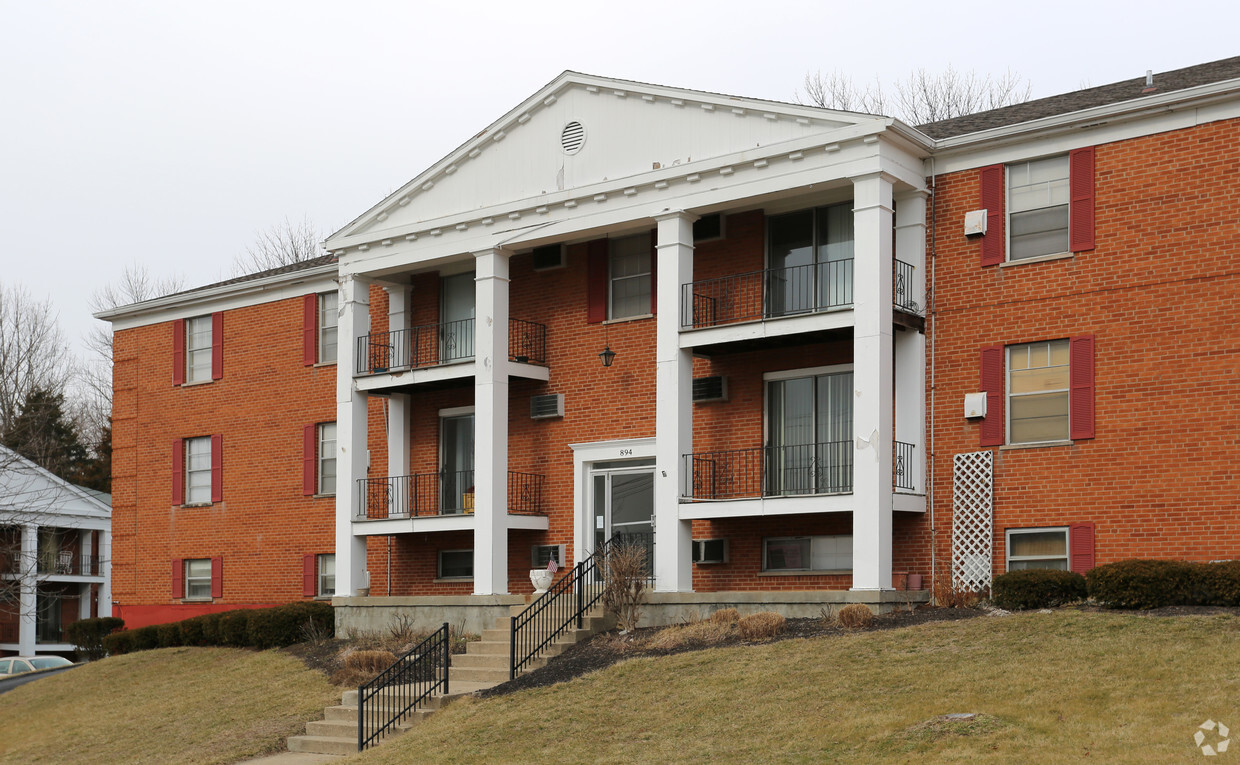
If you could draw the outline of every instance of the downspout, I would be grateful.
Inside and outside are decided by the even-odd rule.
[[[931,205],[930,290],[927,311],[930,321],[930,410],[928,439],[927,499],[931,528],[931,602],[937,606],[935,595],[938,586],[937,573],[937,529],[934,504],[934,469],[935,407],[936,393],[935,340],[937,328],[935,317],[935,309],[937,296],[936,285],[936,251],[937,235],[936,172],[933,155],[931,159],[931,174],[930,193]]]

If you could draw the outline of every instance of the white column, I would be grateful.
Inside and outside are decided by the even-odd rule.
[[[78,619],[85,619],[90,618],[92,584],[88,583],[81,583],[79,586],[79,610]]]
[[[927,455],[925,433],[926,410],[925,405],[925,334],[912,329],[904,329],[894,334],[895,358],[895,440],[914,445],[911,454],[903,466],[915,493],[924,493]],[[923,313],[927,308],[926,294],[927,272],[925,268],[926,190],[913,190],[895,196],[896,232],[896,257],[913,267],[912,282],[907,287],[909,294]]]
[[[110,531],[105,530],[100,532],[99,557],[103,579],[99,592],[99,601],[98,616],[103,617],[112,615],[112,586],[111,535]]]
[[[476,253],[475,386],[475,495],[474,594],[504,594],[508,592],[508,504],[507,500],[508,458],[508,402],[509,256],[502,249]]]
[[[854,384],[853,561],[853,590],[891,589],[892,513],[893,356],[892,301],[892,179],[882,173],[854,178]]]
[[[691,522],[679,519],[679,503],[686,481],[683,455],[692,452],[693,405],[692,400],[692,353],[679,346],[680,301],[681,285],[693,280],[693,223],[698,217],[680,211],[657,217],[657,249],[656,412],[655,545],[656,590],[671,592],[692,592]]]
[[[353,520],[363,510],[358,480],[367,477],[368,459],[368,425],[367,396],[356,389],[353,377],[356,361],[358,338],[369,332],[369,283],[355,275],[345,274],[340,277],[338,311],[337,417],[336,571],[336,592],[342,596],[352,596],[359,587],[367,587],[366,538],[353,534]]]
[[[34,525],[22,525],[21,530],[21,551],[19,563],[19,655],[29,656],[35,654],[36,644],[37,582],[37,565],[38,561],[37,538],[38,528]]]

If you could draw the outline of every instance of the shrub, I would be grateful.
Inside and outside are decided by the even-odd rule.
[[[726,608],[715,612],[710,617],[710,621],[719,624],[736,624],[740,619],[739,611],[735,608]]]
[[[133,632],[123,630],[106,635],[102,639],[102,646],[108,655],[121,655],[133,651]]]
[[[194,618],[201,625],[202,635],[202,645],[224,645],[221,629],[222,617],[225,612],[216,612],[202,615]]]
[[[648,647],[658,650],[674,650],[687,646],[705,646],[716,645],[730,639],[734,634],[731,623],[721,620],[712,619],[703,620],[695,618],[685,623],[666,627],[660,630],[649,640]]]
[[[271,608],[249,611],[248,645],[261,649],[287,646],[301,641],[308,625],[314,625],[315,630],[326,631],[334,624],[334,613],[329,603],[314,601],[293,603]]]
[[[950,575],[936,578],[933,585],[934,602],[941,607],[952,608],[971,608],[977,604],[981,598],[981,594],[976,590],[963,586],[957,586]]]
[[[180,632],[181,645],[190,646],[199,646],[208,645],[204,638],[204,623],[202,615],[183,620],[176,623]]]
[[[869,607],[858,603],[847,605],[840,609],[837,619],[841,626],[847,629],[858,629],[870,626],[873,621],[873,614]]]
[[[181,626],[179,622],[173,622],[154,626],[157,637],[159,647],[173,647],[182,645],[181,634]]]
[[[647,577],[647,549],[641,542],[619,542],[612,545],[605,555],[601,565],[604,570],[604,590],[602,596],[605,611],[614,616],[621,631],[626,632],[636,628],[641,617],[641,606],[644,602]]]
[[[1097,567],[1086,574],[1088,594],[1098,602],[1113,608],[1148,609],[1171,605],[1196,605],[1194,565],[1183,561],[1155,560],[1126,560]]]
[[[1085,577],[1076,572],[1046,569],[1028,569],[1008,572],[995,577],[992,586],[992,598],[997,607],[1008,610],[1021,610],[1053,607],[1086,599],[1087,591]]]
[[[124,620],[117,617],[101,617],[95,618],[81,619],[66,626],[65,631],[67,639],[75,645],[80,656],[87,660],[98,660],[106,655],[105,647],[103,641],[105,637],[123,628]]]
[[[1193,564],[1193,593],[1199,605],[1240,607],[1240,561],[1225,561],[1227,562]]]
[[[249,643],[249,628],[250,612],[246,610],[233,610],[220,614],[218,645],[223,645],[239,647],[246,647]]]
[[[742,639],[749,640],[769,639],[774,637],[784,630],[786,623],[785,617],[777,613],[771,612],[760,612],[740,618],[737,624]]]
[[[151,650],[159,647],[159,639],[157,626],[146,626],[135,630],[131,630],[130,633],[132,642],[131,651],[136,651]]]

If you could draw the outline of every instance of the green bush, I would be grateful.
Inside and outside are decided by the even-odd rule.
[[[100,617],[96,618],[81,619],[66,626],[65,631],[67,639],[74,644],[80,657],[87,660],[97,660],[104,657],[106,653],[103,641],[105,637],[123,628],[124,624],[123,619],[116,617]]]
[[[334,619],[332,606],[324,602],[313,601],[293,603],[266,609],[250,611],[249,634],[249,645],[261,649],[287,646],[304,640],[307,629],[311,624],[320,631],[326,630],[330,635]]]
[[[102,639],[102,646],[108,655],[120,655],[133,651],[133,631],[123,630],[106,635]]]
[[[144,627],[129,631],[132,637],[132,645],[131,650],[136,651],[151,650],[159,647],[158,625]]]
[[[1126,560],[1093,568],[1086,576],[1089,596],[1107,607],[1131,609],[1148,609],[1174,605],[1200,605],[1201,596],[1198,592],[1205,583],[1197,568],[1210,564],[1195,564],[1182,561],[1158,560]],[[1223,587],[1210,576],[1210,587],[1221,592]]]
[[[225,612],[220,615],[219,638],[217,644],[238,647],[244,647],[249,645],[249,627],[250,611],[241,609]]]
[[[1240,607],[1240,561],[1225,561],[1227,562],[1193,564],[1193,593],[1199,605]]]
[[[202,645],[222,645],[223,642],[221,630],[222,618],[225,612],[216,612],[202,615],[194,618],[201,624],[202,636]]]
[[[329,637],[334,634],[334,611],[327,602],[314,601],[293,603],[264,609],[243,609],[205,614],[176,622],[116,632],[101,638],[101,649],[115,655],[160,647],[217,645],[261,648],[282,647],[306,640],[309,634]]]
[[[172,622],[154,626],[156,633],[159,647],[174,647],[182,645],[180,622]]]
[[[1086,578],[1080,574],[1069,571],[1045,569],[1028,569],[1008,572],[995,577],[992,586],[992,599],[998,607],[1009,610],[1047,608],[1084,600],[1087,594]]]
[[[180,644],[187,646],[201,646],[208,645],[204,638],[204,616],[199,616],[183,620],[174,624],[178,626],[180,634]]]

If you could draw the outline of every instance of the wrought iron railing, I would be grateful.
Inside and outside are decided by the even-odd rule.
[[[474,512],[474,470],[359,479],[360,505],[359,516],[368,519],[379,519],[450,515]],[[539,514],[544,513],[545,476],[534,474],[508,471],[508,512]]]
[[[914,473],[914,444],[897,441],[894,443],[893,464],[893,483],[895,488],[914,492],[917,488],[916,477]]]
[[[450,639],[449,624],[445,622],[442,626],[374,679],[358,688],[358,752],[378,743],[383,736],[391,731],[428,699],[435,692],[441,690],[444,695],[449,694]]]
[[[519,319],[509,319],[509,358],[518,362],[538,364],[546,364],[546,341],[547,327],[542,324]]]
[[[696,281],[682,285],[682,328],[701,328],[776,317],[809,313],[848,306],[853,303],[853,258],[820,263],[750,272]]]
[[[429,367],[469,360],[475,357],[475,318],[369,334],[358,338],[355,372],[364,375],[383,373],[388,371]],[[508,358],[526,363],[545,364],[547,355],[546,326],[539,323],[509,318]]]
[[[852,492],[853,446],[849,440],[800,445],[756,447],[748,449],[706,452],[683,455],[687,485],[684,489],[684,496],[698,500],[731,499],[776,496],[815,495]]]
[[[893,262],[893,303],[895,308],[904,312],[919,315],[921,314],[921,308],[916,300],[915,283],[915,269],[913,265],[900,260],[896,259]]]
[[[607,556],[621,545],[637,545],[644,551],[647,565],[647,574],[645,582],[648,586],[654,583],[652,534],[619,534],[606,541],[600,548],[577,564],[517,616],[511,617],[510,640],[510,679],[515,679],[518,673],[528,666],[569,630],[583,628],[585,614],[603,599],[607,584]]]
[[[49,575],[71,575],[94,576],[102,575],[98,556],[84,556],[68,551],[63,551],[54,555],[41,553],[38,557],[38,573]]]
[[[19,636],[19,624],[15,622],[2,622],[0,625],[0,643],[18,643],[20,639]]]

